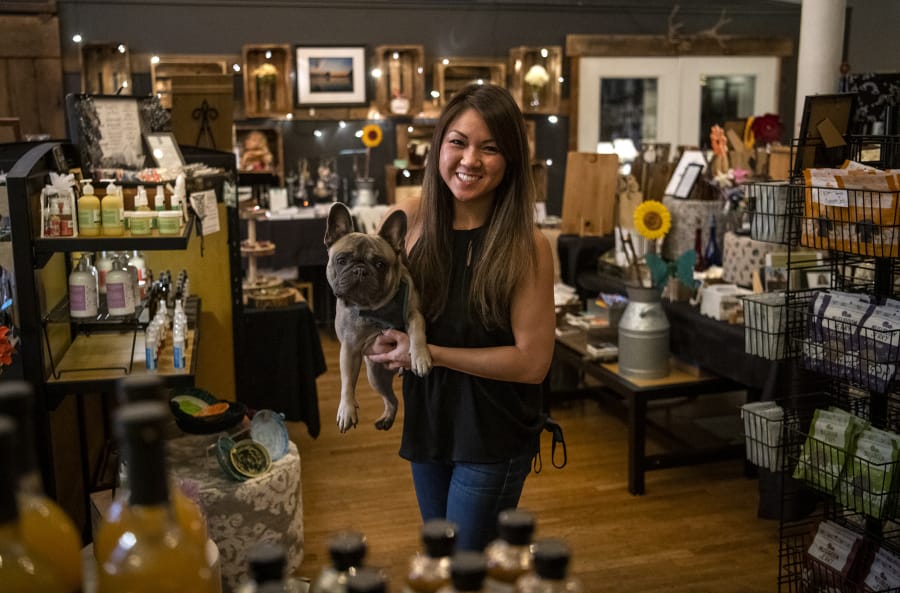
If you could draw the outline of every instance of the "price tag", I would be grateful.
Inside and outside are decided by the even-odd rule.
[[[839,189],[823,188],[818,191],[818,202],[823,205],[827,206],[842,207],[849,207],[848,191],[844,189]]]

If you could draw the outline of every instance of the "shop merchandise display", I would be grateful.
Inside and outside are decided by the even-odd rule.
[[[20,381],[10,381],[0,384],[0,415],[7,417],[14,424],[15,438],[11,443],[13,459],[3,458],[0,462],[0,471],[10,471],[16,505],[0,503],[0,513],[11,512],[15,506],[17,523],[16,536],[31,558],[59,580],[59,588],[49,588],[45,591],[61,591],[72,593],[80,591],[82,578],[81,537],[73,522],[55,501],[45,495],[33,445],[34,439],[34,391],[28,383]],[[0,550],[1,564],[9,568],[14,564],[10,557]],[[0,567],[0,588],[7,583],[4,571]],[[11,589],[11,591],[24,591],[25,589]]]
[[[17,481],[15,466],[16,435],[14,422],[6,416],[0,416],[0,559],[0,585],[6,590],[22,593],[67,593],[80,590],[68,588],[61,577],[45,559],[53,548],[34,551],[28,547],[24,541],[16,493]]]
[[[455,550],[456,538],[456,525],[451,522],[440,519],[433,519],[425,522],[421,530],[421,538],[423,546],[423,550],[414,555],[410,561],[405,583],[402,589],[404,593],[435,593],[438,589],[450,585],[450,569],[451,557]]]
[[[329,539],[328,548],[331,564],[322,570],[310,588],[310,593],[347,593],[347,584],[352,570],[362,567],[367,549],[366,541],[363,535],[357,532],[345,531],[336,534]]]
[[[485,591],[484,584],[487,573],[487,564],[483,553],[475,551],[458,551],[451,557],[451,585],[440,588],[438,593],[476,593]]]
[[[498,518],[498,529],[499,537],[485,548],[485,554],[487,566],[487,578],[484,589],[493,593],[513,593],[516,582],[520,577],[532,570],[532,555],[530,547],[535,529],[535,518],[528,510],[518,509],[512,509],[501,512]]]
[[[304,583],[285,574],[286,570],[286,552],[284,547],[278,544],[267,542],[260,542],[248,552],[248,579],[238,587],[235,593],[305,593],[306,589]]]
[[[128,478],[128,499],[118,523],[111,523],[104,519],[100,524],[97,543],[104,541],[115,542],[110,550],[95,547],[98,567],[98,593],[140,592],[145,591],[181,593],[185,591],[212,592],[218,589],[205,557],[205,538],[192,538],[180,526],[170,493],[170,482],[166,468],[165,444],[163,434],[170,414],[160,401],[138,401],[120,406],[114,420],[116,434],[124,453]],[[134,391],[151,391],[153,382],[161,389],[161,382],[155,377],[126,377],[121,384],[126,393]],[[118,531],[118,537],[98,537],[106,530]]]
[[[532,550],[534,559],[534,571],[523,576],[518,581],[516,587],[516,593],[582,593],[584,588],[580,580],[567,574],[571,553],[566,543],[558,539],[542,539],[535,543]]]
[[[95,195],[93,186],[89,180],[83,180],[82,196],[77,200],[77,216],[79,233],[83,236],[88,237],[95,237],[100,235],[101,226],[100,199]]]

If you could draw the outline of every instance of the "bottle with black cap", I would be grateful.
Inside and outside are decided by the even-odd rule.
[[[359,567],[358,569],[351,571],[347,581],[347,593],[387,593],[387,582],[383,573],[373,568],[367,567]]]
[[[516,589],[517,593],[583,593],[583,584],[576,578],[567,576],[568,567],[570,559],[570,550],[564,541],[557,539],[543,539],[535,543],[533,547],[534,565],[534,572],[521,576],[517,583]]]
[[[123,456],[119,465],[119,487],[113,500],[104,516],[104,527],[94,535],[94,550],[96,558],[103,559],[109,554],[127,528],[130,491],[127,461]],[[170,499],[179,525],[185,537],[201,548],[205,547],[208,537],[207,521],[200,506],[195,501],[188,497],[178,485],[170,482]],[[135,375],[121,379],[117,385],[117,400],[120,407],[139,402],[154,402],[164,404],[165,398],[164,384],[161,378],[155,375],[139,376]],[[170,424],[171,418],[165,423]]]
[[[500,513],[498,520],[499,537],[484,548],[488,572],[485,589],[493,593],[512,593],[519,578],[532,570],[533,562],[531,547],[536,522],[533,514],[524,509],[509,509]]]
[[[65,593],[69,591],[62,578],[45,559],[45,555],[29,548],[23,541],[17,491],[19,479],[17,467],[17,439],[15,422],[7,416],[0,416],[0,561],[0,590],[21,593]]]
[[[248,580],[239,586],[236,593],[261,593],[269,591],[283,593],[302,593],[300,583],[286,575],[287,558],[286,551],[283,545],[273,542],[261,542],[251,547],[248,551]]]
[[[321,572],[311,587],[310,593],[346,593],[348,580],[351,572],[355,569],[362,567],[367,548],[366,540],[361,533],[350,531],[342,531],[332,536],[328,543],[328,549],[331,562],[331,566],[326,566]]]
[[[484,587],[486,583],[487,569],[487,562],[484,554],[476,551],[465,550],[456,552],[451,559],[451,585],[442,588],[438,593],[479,593],[483,591],[487,591]]]
[[[98,558],[98,593],[162,593],[209,592],[217,589],[202,547],[187,538],[179,526],[170,501],[170,483],[167,472],[164,433],[170,412],[161,401],[140,401],[123,405],[116,410],[114,420],[115,433],[125,456],[130,487],[126,527],[113,548],[105,558]],[[130,389],[130,380],[123,388]]]
[[[26,546],[35,553],[46,555],[46,559],[60,576],[69,591],[80,591],[82,586],[81,536],[73,521],[59,505],[45,494],[42,477],[36,461],[34,426],[34,393],[30,384],[24,381],[7,381],[0,384],[0,414],[8,416],[16,425],[15,461],[12,467],[17,483],[16,491],[19,508],[19,523],[22,539]]]
[[[411,559],[404,589],[404,593],[434,593],[440,588],[450,584],[450,571],[451,557],[455,550],[457,526],[449,521],[441,519],[432,519],[425,522],[421,530],[422,541],[424,548],[423,552],[418,553]]]

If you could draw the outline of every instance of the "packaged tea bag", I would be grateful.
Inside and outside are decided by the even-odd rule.
[[[862,542],[862,536],[831,521],[822,521],[818,526],[816,534],[807,552],[808,557],[816,561],[827,569],[845,577],[850,573]]]
[[[845,475],[841,479],[837,498],[846,506],[873,517],[880,518],[885,510],[884,506],[890,493],[900,449],[900,438],[897,434],[871,427],[867,427],[860,432],[847,462]]]
[[[879,548],[875,554],[864,582],[865,589],[872,592],[892,590],[900,588],[900,560],[885,548]]]
[[[747,459],[755,465],[773,471],[779,471],[782,465],[781,448],[781,436],[784,412],[782,407],[774,402],[753,402],[742,405],[741,414],[744,424],[745,440]]]
[[[817,488],[830,493],[835,489],[846,460],[847,454],[861,429],[867,425],[861,419],[843,410],[825,410],[817,409],[814,413],[809,432],[803,446],[793,477],[803,480]]]

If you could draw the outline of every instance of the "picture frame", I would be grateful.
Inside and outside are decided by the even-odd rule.
[[[805,99],[799,130],[799,141],[792,170],[795,175],[802,174],[804,169],[809,168],[838,166],[847,156],[847,147],[843,138],[850,130],[850,126],[856,111],[856,93],[839,93],[835,94],[809,95]],[[826,127],[822,127],[825,121],[830,122]]]
[[[825,289],[831,287],[831,272],[829,271],[815,270],[817,271],[810,271],[806,272],[806,288],[813,289]]]
[[[262,126],[243,124],[234,124],[234,149],[237,156],[238,170],[239,174],[268,174],[278,178],[279,183],[283,183],[283,164],[284,160],[283,151],[283,139],[281,129],[273,126]]]
[[[185,162],[174,134],[167,132],[160,132],[156,133],[147,133],[143,134],[150,160],[155,163],[158,168],[170,170],[179,170],[184,166]]]
[[[664,191],[664,196],[674,196],[675,192],[682,180],[689,166],[694,165],[700,165],[700,173],[706,168],[707,160],[702,150],[685,150],[681,155]]]
[[[680,199],[688,199],[704,167],[702,164],[692,163],[687,165],[680,179],[674,189],[673,196]]]
[[[367,99],[366,90],[366,46],[296,46],[295,51],[296,75],[296,106],[339,105],[364,105]]]

